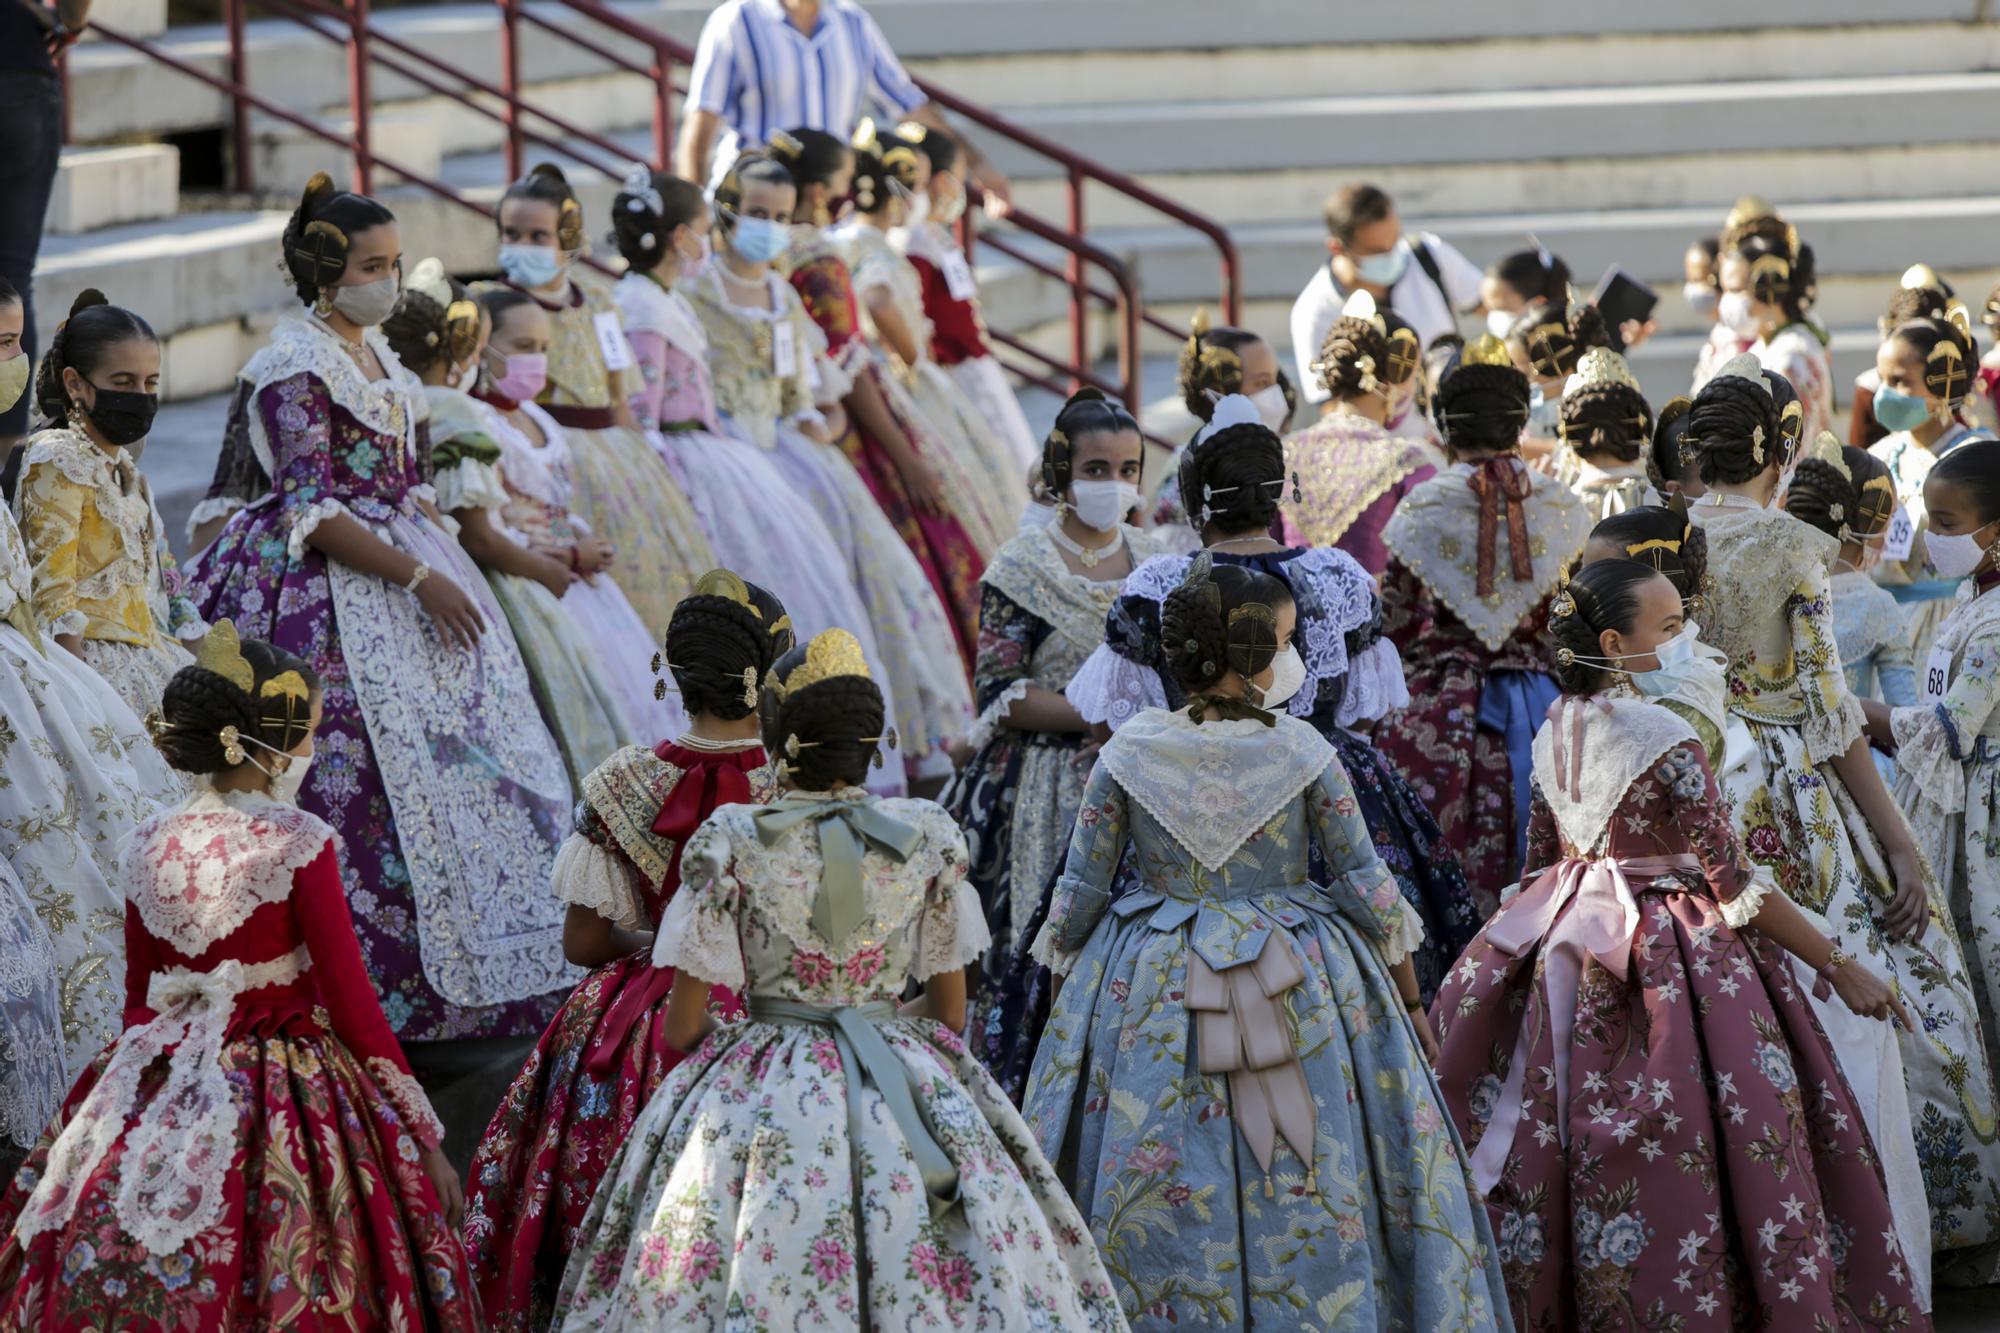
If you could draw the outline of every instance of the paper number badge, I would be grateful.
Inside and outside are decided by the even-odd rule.
[[[1915,540],[1915,524],[1906,506],[1898,506],[1892,518],[1882,550],[1882,557],[1887,560],[1900,561],[1909,559]]]
[[[625,337],[617,313],[608,311],[595,314],[592,320],[603,359],[608,370],[615,372],[626,369],[634,364],[634,357],[630,346]]]

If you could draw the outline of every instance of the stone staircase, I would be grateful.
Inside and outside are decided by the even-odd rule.
[[[1323,254],[1319,202],[1339,181],[1365,175],[1393,192],[1407,221],[1437,231],[1482,265],[1538,236],[1589,285],[1614,260],[1660,288],[1662,332],[1632,358],[1653,396],[1682,391],[1704,328],[1679,299],[1680,253],[1744,192],[1777,201],[1819,255],[1821,316],[1834,330],[1838,390],[1873,356],[1875,318],[1902,268],[1921,259],[1947,275],[1976,309],[2000,270],[2000,34],[1984,0],[1679,0],[1674,5],[1517,0],[1501,7],[1423,0],[1378,7],[1262,0],[870,0],[870,9],[915,70],[1230,224],[1243,252],[1247,323],[1283,343],[1290,300]],[[73,126],[37,282],[44,310],[60,311],[86,285],[145,312],[167,340],[166,393],[179,401],[217,394],[287,300],[275,248],[291,194],[315,167],[343,171],[339,153],[279,122],[256,125],[258,199],[198,187],[227,132],[222,96],[122,48],[95,42],[72,56]],[[500,127],[376,68],[377,151],[491,198],[502,182]],[[1203,239],[1095,186],[1086,204],[1092,236],[1134,264],[1149,299],[1176,319],[1217,298],[1216,258]],[[648,147],[649,87],[550,37],[533,33],[522,52],[528,98],[642,150]],[[346,73],[337,47],[293,24],[253,23],[248,61],[253,88],[289,107],[335,120],[345,115]],[[384,11],[378,21],[401,37],[489,78],[499,66],[496,9],[469,4]],[[460,270],[490,266],[493,237],[468,212],[389,183],[411,257],[434,253]],[[1015,266],[994,264],[983,275],[994,325],[1055,340],[1064,306],[1060,286]],[[1061,217],[1061,183],[1050,166],[991,143],[1029,208]],[[186,442],[156,439],[147,467],[206,474],[214,439],[190,403]],[[691,42],[710,0],[656,0],[620,8]],[[219,29],[175,29],[165,37],[178,56],[220,72],[227,50]],[[99,0],[106,22],[158,32],[164,0]],[[1172,340],[1148,334],[1145,389],[1152,399],[1170,395]],[[586,170],[579,180],[596,230],[611,183]]]

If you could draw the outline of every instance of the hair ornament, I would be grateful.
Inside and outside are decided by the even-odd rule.
[[[775,638],[786,632],[796,633],[794,625],[789,614],[783,614],[769,628],[768,632],[771,637]],[[752,611],[761,617],[761,613],[756,607],[752,606]]]
[[[1973,336],[1969,311],[1963,302],[1953,300],[1944,310],[1943,319],[1951,325],[1970,342]]]
[[[248,696],[255,686],[254,670],[241,653],[241,642],[238,632],[230,619],[225,618],[215,621],[197,647],[196,665],[227,679]]]
[[[1915,263],[1905,270],[1899,280],[1899,289],[1904,290],[1923,289],[1943,290],[1943,283],[1936,271],[1929,264]]]
[[[1421,349],[1417,336],[1413,330],[1407,327],[1400,327],[1387,335],[1388,346],[1386,372],[1390,383],[1399,385],[1408,381],[1421,361]]]
[[[745,707],[753,709],[757,706],[760,680],[757,670],[754,666],[746,666],[742,673],[744,689],[742,699]]]
[[[166,721],[161,710],[156,707],[148,712],[142,720],[143,726],[155,748],[160,748],[167,735],[173,728]]]
[[[1376,302],[1370,293],[1365,290],[1357,289],[1348,297],[1341,310],[1341,317],[1356,319],[1370,324],[1380,333],[1387,337],[1387,327]]]
[[[580,203],[573,197],[563,199],[558,207],[557,241],[560,247],[567,252],[581,251],[586,243],[582,209]]]
[[[1232,393],[1216,398],[1210,419],[1196,436],[1193,445],[1198,447],[1211,437],[1225,430],[1244,425],[1261,424],[1261,417],[1250,399],[1240,394]]]
[[[1565,383],[1562,396],[1566,399],[1583,387],[1597,385],[1621,385],[1643,396],[1643,390],[1631,371],[1624,357],[1611,349],[1599,347],[1585,352],[1578,362],[1577,370]]]
[[[244,762],[247,755],[242,746],[242,739],[238,728],[234,724],[224,726],[218,734],[223,750],[223,755],[226,762],[233,767]]]
[[[1830,465],[1845,479],[1851,483],[1853,479],[1852,473],[1845,460],[1843,448],[1838,440],[1830,430],[1823,430],[1811,446],[1810,457]],[[1836,520],[1841,516],[1834,513]]]
[[[621,192],[629,197],[626,204],[627,211],[635,213],[647,211],[656,216],[661,215],[664,211],[663,199],[653,184],[651,169],[646,163],[634,162],[628,168],[621,182]]]
[[[349,240],[345,233],[331,221],[317,220],[305,223],[296,242],[291,247],[291,256],[311,267],[314,287],[323,287],[336,281],[345,271]]]
[[[1755,357],[1748,353],[1741,353],[1727,360],[1716,372],[1714,378],[1731,377],[1745,379],[1759,386],[1767,396],[1772,396],[1769,383],[1764,377],[1761,365]]]
[[[1761,465],[1764,461],[1765,457],[1763,446],[1765,438],[1765,431],[1761,424],[1754,426],[1751,436],[1752,442],[1752,456],[1754,462]]]
[[[717,568],[704,573],[695,583],[691,595],[720,597],[745,607],[758,620],[762,620],[762,613],[753,602],[747,585],[741,577],[724,568]]]
[[[769,685],[780,703],[809,686],[840,677],[870,678],[868,666],[859,642],[850,631],[837,627],[823,631],[809,642],[804,661],[795,667],[788,678],[779,679],[774,671]]]
[[[1567,668],[1575,664],[1576,658],[1574,652],[1566,646],[1556,648],[1555,659],[1559,667]]]
[[[1512,367],[1513,363],[1504,341],[1489,332],[1481,335],[1465,346],[1460,356],[1460,365],[1486,365]]]

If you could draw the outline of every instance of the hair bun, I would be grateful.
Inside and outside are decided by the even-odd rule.
[[[551,162],[544,161],[536,164],[529,170],[528,175],[532,177],[541,177],[549,179],[567,188],[569,183],[565,174],[560,167]]]
[[[323,170],[313,173],[302,191],[298,212],[302,219],[309,218],[319,205],[338,192],[331,176]]]
[[[107,297],[97,288],[86,288],[77,295],[69,309],[69,317],[74,318],[84,310],[99,306],[106,306],[110,304]]]

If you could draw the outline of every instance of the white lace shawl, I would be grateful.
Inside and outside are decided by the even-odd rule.
[[[1336,761],[1332,746],[1312,725],[1283,715],[1269,729],[1256,719],[1195,723],[1182,710],[1147,711],[1128,721],[1100,751],[1099,761],[1119,784],[1185,850],[1210,871],[1219,871],[1254,833],[1270,822]]]
[[[274,454],[256,399],[265,388],[304,372],[321,381],[332,400],[369,430],[400,438],[407,457],[415,454],[418,422],[423,418],[425,397],[421,380],[401,364],[377,326],[364,329],[362,337],[385,371],[385,379],[370,382],[336,336],[302,315],[287,315],[279,320],[268,343],[250,358],[238,378],[252,385],[247,416],[251,449],[268,477],[277,478]]]
[[[1420,580],[1490,651],[1498,651],[1521,623],[1554,588],[1561,573],[1585,543],[1593,520],[1580,499],[1554,479],[1530,472],[1531,490],[1523,503],[1530,542],[1531,580],[1517,583],[1512,577],[1504,504],[1496,534],[1493,593],[1483,598],[1476,594],[1479,498],[1470,485],[1471,468],[1455,465],[1418,485],[1402,500],[1384,528],[1383,539],[1398,561]]]
[[[126,845],[124,868],[128,897],[149,932],[189,957],[198,956],[235,931],[261,906],[285,900],[292,892],[294,875],[323,852],[336,835],[324,821],[303,810],[256,793],[222,793],[204,785],[178,808],[139,825]]]
[[[520,411],[539,427],[544,442],[538,447],[496,406],[476,399],[473,403],[488,434],[501,449],[502,480],[509,490],[568,513],[571,524],[579,530],[587,530],[581,515],[571,511],[570,448],[565,430],[537,404],[531,401],[520,403]]]
[[[1584,700],[1565,697],[1563,709],[1538,730],[1532,746],[1533,774],[1567,844],[1589,855],[1596,854],[1607,835],[1610,820],[1632,786],[1675,746],[1700,742],[1690,723],[1672,711],[1643,698],[1607,694]],[[1555,759],[1559,727],[1565,729],[1560,741],[1566,750],[1575,734],[1574,719],[1581,714],[1580,753],[1565,752],[1571,771],[1561,771]]]
[[[681,293],[664,288],[650,278],[636,273],[626,273],[611,290],[626,331],[655,334],[690,359],[706,364],[708,356],[708,336],[695,311]]]

